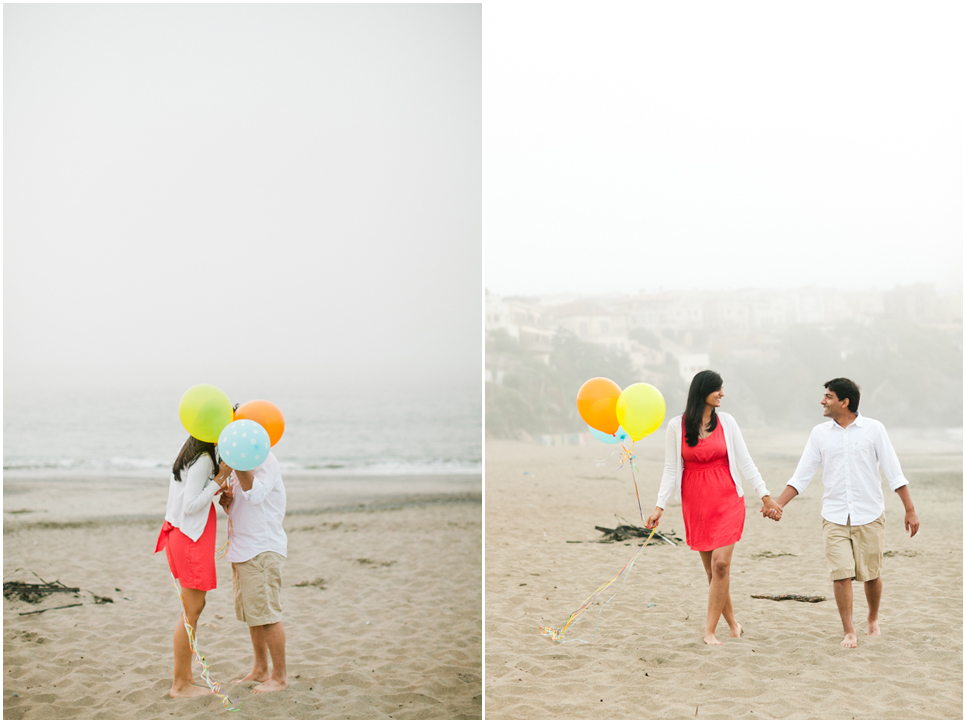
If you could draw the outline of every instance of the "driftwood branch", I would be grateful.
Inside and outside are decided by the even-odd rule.
[[[784,601],[788,600],[814,603],[821,602],[826,600],[825,596],[811,596],[792,594],[783,594],[781,595],[751,595],[752,598],[773,600],[778,601]]]
[[[75,603],[71,604],[38,610],[18,613],[22,616],[27,615],[37,614],[51,610],[61,609],[82,606],[82,603]]]

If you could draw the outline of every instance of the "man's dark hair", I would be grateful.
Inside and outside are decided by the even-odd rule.
[[[858,410],[860,398],[860,392],[858,387],[852,380],[845,378],[835,378],[825,383],[824,387],[835,394],[840,401],[847,399],[849,400],[848,408],[851,413],[856,414]]]

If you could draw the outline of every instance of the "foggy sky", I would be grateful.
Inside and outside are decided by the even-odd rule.
[[[962,288],[963,174],[963,73],[962,14],[957,3],[633,3],[602,5],[520,3],[487,5],[485,30],[485,240],[486,288],[500,294],[636,292],[640,290],[767,288],[822,286],[863,289],[926,281],[948,291]]]
[[[283,375],[479,380],[481,349],[481,12],[478,5],[4,5],[4,384],[33,375],[144,375],[179,369],[189,383],[215,383],[227,373],[261,365]]]

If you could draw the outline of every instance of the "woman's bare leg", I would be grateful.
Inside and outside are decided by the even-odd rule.
[[[715,631],[720,617],[724,616],[729,628],[732,637],[740,637],[742,628],[735,619],[732,602],[730,596],[730,567],[734,544],[712,550],[700,552],[709,580],[709,592],[708,609],[704,641],[709,644],[720,644],[715,635]]]
[[[188,637],[184,624],[184,619],[180,614],[174,635],[174,681],[169,694],[173,697],[194,697],[212,693],[209,689],[195,685],[192,673],[192,654]],[[206,591],[187,588],[181,588],[182,597],[187,621],[196,634],[199,617],[205,605]]]

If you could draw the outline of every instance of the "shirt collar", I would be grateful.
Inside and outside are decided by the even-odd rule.
[[[864,426],[864,420],[861,413],[856,412],[856,417],[854,421],[848,426],[857,426],[861,427]],[[838,422],[833,419],[829,419],[828,423],[831,428],[837,428],[843,430],[847,428],[841,426]]]

